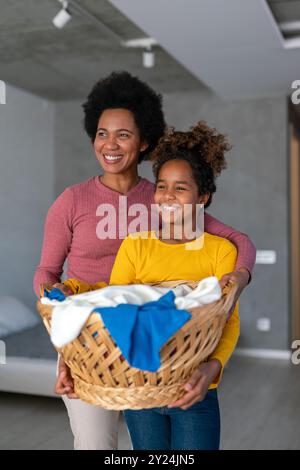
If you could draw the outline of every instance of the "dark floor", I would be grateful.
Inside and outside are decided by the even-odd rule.
[[[284,361],[276,361],[240,358],[234,357],[228,367],[219,392],[222,421],[222,449],[300,449],[300,366],[294,366]],[[1,424],[0,449],[51,449],[72,449],[72,438],[64,405],[59,399],[37,397],[3,393],[0,397],[0,420]],[[130,443],[123,420],[121,420],[119,443],[119,449],[130,449]]]

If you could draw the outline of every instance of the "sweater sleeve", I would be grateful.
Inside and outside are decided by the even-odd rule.
[[[254,245],[247,235],[243,233],[237,231],[233,228],[224,224],[209,214],[205,212],[204,221],[205,231],[217,236],[225,238],[232,242],[236,247],[238,251],[238,255],[234,269],[246,268],[251,276],[255,262],[256,254],[256,249]]]
[[[55,201],[50,208],[47,214],[44,230],[44,234],[40,262],[36,269],[33,282],[34,290],[37,296],[40,297],[40,285],[43,283],[52,283],[59,282],[63,271],[63,266],[70,250],[72,239],[73,207],[73,196],[71,188],[67,188]]]
[[[221,372],[214,383],[211,385],[216,386],[220,383],[225,365],[231,356],[236,346],[240,332],[240,321],[238,311],[238,303],[235,307],[234,311],[226,323],[220,340],[216,348],[211,355],[209,359],[218,359],[222,366]],[[215,275],[220,279],[225,274],[233,269],[236,258],[236,250],[234,246],[229,246],[229,242],[224,242],[217,261],[217,265]]]

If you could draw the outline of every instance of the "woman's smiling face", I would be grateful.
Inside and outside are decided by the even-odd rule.
[[[172,159],[163,164],[160,170],[156,184],[155,198],[155,203],[159,205],[161,216],[163,221],[173,224],[183,222],[182,217],[184,213],[184,219],[189,216],[195,218],[196,212],[196,204],[204,204],[208,199],[209,195],[199,196],[199,192],[198,187],[194,179],[190,165],[187,161],[178,159]]]
[[[136,171],[137,163],[139,158],[140,152],[146,149],[148,145],[141,141],[139,129],[136,125],[133,114],[129,110],[120,108],[121,109],[106,109],[101,115],[98,123],[98,127],[94,143],[94,148],[97,159],[105,172],[114,174],[125,173],[131,170]]]

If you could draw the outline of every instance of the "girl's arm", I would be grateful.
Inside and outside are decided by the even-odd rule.
[[[210,359],[216,359],[222,364],[222,370],[219,376],[214,382],[215,386],[219,384],[224,367],[230,358],[236,346],[240,332],[240,320],[238,312],[238,307],[236,304],[233,313],[227,321],[223,330],[221,338],[214,352],[210,355]],[[223,277],[225,273],[233,269],[233,267],[236,261],[236,250],[232,245],[230,248],[228,242],[224,242],[218,260],[215,274],[219,280]]]
[[[71,189],[66,189],[55,201],[49,210],[46,218],[43,243],[42,247],[40,263],[36,269],[33,282],[36,295],[40,298],[40,284],[54,284],[59,282],[63,271],[63,266],[70,250],[72,237],[73,203],[73,197]]]
[[[238,306],[236,305],[232,314],[224,327],[221,338],[216,348],[209,357],[207,362],[202,363],[196,371],[192,375],[189,380],[184,386],[187,393],[180,399],[169,407],[179,407],[185,410],[194,404],[204,399],[210,386],[217,387],[221,380],[224,368],[235,348],[237,343],[240,331],[240,321],[238,311]],[[215,274],[220,280],[225,273],[232,270],[236,261],[236,251],[235,247],[224,240],[222,247],[220,247],[220,255],[217,264],[217,268]]]

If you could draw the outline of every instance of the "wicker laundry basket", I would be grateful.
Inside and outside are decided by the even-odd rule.
[[[88,319],[79,337],[64,347],[57,350],[71,370],[76,394],[79,398],[88,403],[112,410],[141,409],[166,406],[178,399],[185,393],[182,386],[194,371],[215,349],[220,339],[226,320],[227,315],[233,304],[237,286],[230,281],[223,290],[223,294],[220,300],[207,305],[189,310],[193,317],[161,348],[161,366],[156,373],[147,372],[131,367],[124,358],[105,327],[98,313],[92,313]],[[49,333],[53,306],[45,305],[38,301],[37,308]],[[156,284],[157,286],[173,288],[183,283],[195,288],[199,283],[188,281],[175,281]]]

